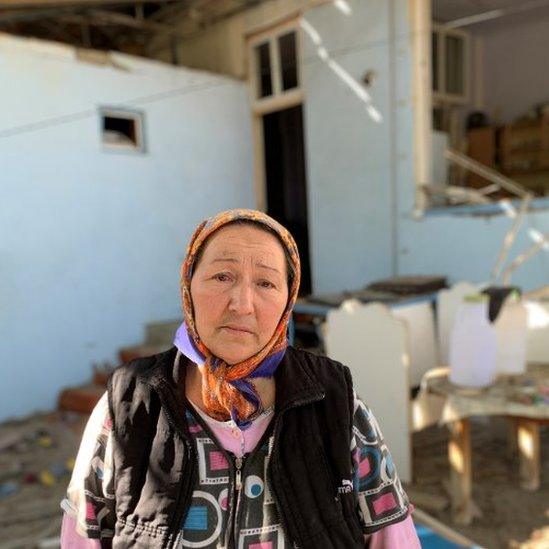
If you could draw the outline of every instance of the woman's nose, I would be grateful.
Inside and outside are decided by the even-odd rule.
[[[240,283],[233,288],[229,307],[231,311],[241,314],[250,314],[253,310],[253,289],[250,284]]]

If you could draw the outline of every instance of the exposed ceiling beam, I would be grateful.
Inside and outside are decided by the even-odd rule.
[[[266,0],[237,0],[236,5],[234,0],[232,0],[232,5],[225,4],[226,10],[224,11],[216,10],[216,13],[209,16],[205,21],[195,20],[188,17],[186,18],[181,17],[173,21],[173,26],[179,29],[180,35],[176,37],[176,40],[182,42],[186,40],[191,40],[202,33],[206,28],[232,17],[240,13],[265,1]],[[164,49],[176,47],[176,44],[166,42],[166,36],[158,40],[152,39],[148,47],[148,55],[153,56],[159,51]],[[216,0],[219,1],[218,5],[222,4],[221,0]]]
[[[65,28],[57,22],[50,21],[44,20],[46,21],[40,21],[39,25],[44,28],[49,35],[53,35],[57,40],[64,42],[71,42],[75,40],[75,37]]]
[[[208,10],[205,15],[205,18],[197,20],[189,17],[182,17],[172,23],[176,25],[184,39],[193,38],[201,33],[206,28],[236,15],[265,1],[266,0],[230,0],[230,2],[223,2],[219,1],[216,5],[216,9]]]
[[[86,10],[86,17],[89,17],[90,23],[104,25],[119,25],[141,30],[147,30],[153,32],[169,34],[176,34],[178,33],[177,29],[164,24],[133,17],[128,15],[111,11],[97,10]]]
[[[102,12],[98,10],[92,10],[81,14],[69,14],[63,15],[57,19],[63,23],[80,25],[85,24],[95,27],[108,27],[121,26],[126,27],[140,31],[146,31],[158,34],[164,34],[177,37],[180,34],[176,27],[171,27],[162,24],[139,19],[122,14],[110,12]]]
[[[549,5],[549,0],[529,0],[515,5],[502,8],[494,9],[463,17],[444,23],[443,25],[448,28],[457,28],[464,27],[483,22],[532,10],[539,8],[545,7]]]
[[[80,25],[80,29],[82,44],[84,48],[91,48],[92,44],[90,26],[87,22],[82,22]]]
[[[182,0],[0,0],[0,9],[27,9],[47,7],[55,8],[71,6],[89,6],[112,5],[132,5],[144,3],[151,3],[164,4],[180,2]]]
[[[63,7],[65,8],[47,8],[31,10],[14,10],[0,11],[0,24],[9,23],[40,21],[46,19],[56,18],[63,15],[79,13],[75,8]]]
[[[134,17],[118,12],[99,9],[87,9],[81,6],[77,7],[49,8],[30,10],[11,10],[4,12],[0,12],[0,25],[9,22],[26,22],[41,21],[45,19],[55,19],[75,23],[78,19],[78,24],[89,22],[88,23],[96,26],[100,25],[111,26],[116,25],[159,33],[178,34],[177,30],[165,24]]]
[[[196,0],[186,5],[185,9],[176,14],[172,15],[173,19],[172,24],[177,26],[181,34],[185,37],[193,36],[200,32],[205,28],[237,14],[265,1],[266,0]],[[152,15],[151,18],[159,19],[159,15],[162,11],[165,15],[172,6],[165,6]],[[165,21],[165,16],[161,18]]]
[[[150,16],[150,19],[159,20],[165,20],[166,18],[186,16],[193,20],[199,19],[203,13],[214,1],[218,4],[223,4],[222,0],[188,0],[181,4],[177,5],[173,4],[166,5],[162,7]]]
[[[165,39],[160,41],[172,41],[175,48],[178,42],[196,36],[207,27],[260,3],[265,0],[0,0],[0,28],[22,24],[26,35],[33,35],[35,26],[46,22],[61,25],[70,25],[69,31],[75,35],[73,40],[66,40],[78,46],[90,44],[96,45],[90,34],[95,29],[108,36],[109,41],[114,41],[121,45],[123,40],[127,43],[143,44],[155,35]],[[150,16],[145,18],[139,7],[145,1],[165,4]],[[134,16],[114,10],[131,4],[137,6]],[[60,30],[50,26],[52,35],[58,40]],[[32,9],[15,9],[15,6],[32,5]],[[2,10],[1,7],[9,4],[12,9]],[[99,36],[99,47],[103,40]]]
[[[147,19],[157,21],[163,20],[170,17],[177,16],[187,12],[186,4],[177,3],[179,4],[171,3],[173,4],[168,4],[161,7],[155,12],[151,14]]]

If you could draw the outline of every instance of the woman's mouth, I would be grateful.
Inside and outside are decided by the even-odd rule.
[[[237,333],[247,333],[252,334],[253,332],[248,328],[243,326],[233,325],[225,325],[221,327],[232,332]]]

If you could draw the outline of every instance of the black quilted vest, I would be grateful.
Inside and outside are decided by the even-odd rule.
[[[351,480],[351,461],[350,448],[353,408],[352,383],[348,369],[337,362],[289,347],[276,373],[276,396],[274,424],[274,441],[268,472],[272,492],[285,534],[295,548],[312,549],[349,549],[365,546],[356,511],[354,494],[340,488],[343,480]],[[190,504],[198,463],[185,420],[184,371],[188,360],[182,359],[179,366],[174,367],[176,347],[166,352],[121,366],[111,376],[108,389],[110,414],[113,419],[113,454],[115,475],[116,525],[112,546],[116,548],[137,547],[141,548],[172,547]]]

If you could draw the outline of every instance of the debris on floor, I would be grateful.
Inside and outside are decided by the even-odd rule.
[[[0,529],[1,533],[0,548],[5,549],[28,548],[38,547],[41,542],[49,539],[50,547],[59,547],[50,541],[59,538],[62,513],[60,503],[65,493],[70,478],[81,437],[88,415],[62,412],[37,414],[17,420],[12,420],[0,424]]]
[[[406,486],[412,502],[435,518],[483,547],[491,549],[549,549],[549,459],[542,459],[541,488],[533,493],[519,489],[517,457],[507,457],[507,423],[500,418],[472,419],[472,444],[478,450],[473,453],[473,498],[483,514],[468,527],[453,525],[450,516],[448,485],[449,474],[447,452],[448,435],[445,428],[432,427],[414,434],[414,483]],[[60,503],[65,494],[83,431],[89,415],[61,409],[55,412],[38,414],[0,424],[0,549],[29,549],[43,547],[57,547],[62,515]],[[94,391],[100,396],[104,390],[108,374],[95,373],[93,383],[88,386],[95,388],[79,400],[72,400],[75,409],[84,409],[92,403],[88,396]],[[542,456],[549,456],[549,433],[542,431]]]
[[[494,417],[490,418],[471,418],[471,439],[473,448],[473,499],[482,513],[482,517],[476,518],[470,526],[452,524],[449,507],[442,503],[449,497],[448,490],[449,467],[447,454],[448,434],[445,427],[431,427],[413,434],[413,483],[406,487],[414,504],[414,494],[418,494],[429,506],[428,512],[434,517],[483,547],[490,549],[549,549],[549,458],[549,432],[542,430],[541,437],[542,468],[540,489],[532,492],[523,490],[519,487],[518,468],[518,456],[509,457],[507,453],[507,423],[503,418]],[[418,499],[417,507],[422,509]]]

